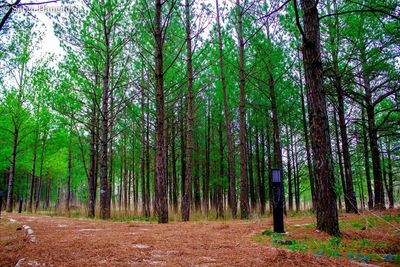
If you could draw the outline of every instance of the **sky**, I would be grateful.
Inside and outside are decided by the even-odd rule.
[[[42,11],[38,10],[32,10],[31,13],[33,15],[38,19],[38,23],[37,30],[40,30],[44,32],[44,36],[37,53],[34,53],[40,58],[43,54],[47,54],[49,53],[54,54],[57,56],[61,56],[65,54],[63,50],[60,46],[60,43],[58,39],[55,35],[53,28],[53,23],[51,19]],[[40,8],[44,9],[49,12],[49,9],[56,9],[54,10],[50,10],[51,13],[60,12],[66,12],[60,9],[62,6],[60,2],[56,3],[52,3],[40,6]],[[215,10],[215,0],[200,0],[200,2],[211,5],[213,10]],[[220,0],[220,6],[226,4],[230,5],[233,2],[230,0]],[[80,0],[76,0],[73,5],[82,5],[84,1]],[[25,2],[31,2],[30,0]]]

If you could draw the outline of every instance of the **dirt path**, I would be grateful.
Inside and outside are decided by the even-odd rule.
[[[0,266],[14,266],[22,257],[21,266],[160,266],[350,266],[354,264],[344,259],[329,259],[283,250],[278,250],[256,242],[251,238],[267,228],[271,228],[271,220],[222,222],[192,222],[186,223],[178,222],[161,225],[156,223],[132,222],[111,222],[95,220],[84,220],[55,217],[9,214],[5,214],[5,218],[17,220],[13,224],[2,222],[0,235]],[[17,226],[28,225],[33,229],[36,239],[36,243],[30,243],[23,240],[23,231],[16,231]],[[297,220],[292,220],[287,223],[297,224]]]

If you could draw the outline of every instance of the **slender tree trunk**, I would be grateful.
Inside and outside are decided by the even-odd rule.
[[[184,127],[184,113],[185,107],[184,109],[183,101],[181,101],[181,112],[182,110],[180,117],[180,141],[181,171],[181,202],[183,202],[183,198],[185,194],[186,186],[186,141],[185,139],[186,127]]]
[[[211,151],[210,142],[211,138],[210,136],[211,122],[210,107],[208,107],[207,122],[206,143],[206,147],[205,166],[204,187],[204,195],[203,199],[204,205],[204,211],[206,215],[207,216],[208,216],[209,208],[209,191],[210,171],[210,149]]]
[[[122,163],[124,167],[123,173],[123,177],[124,197],[124,211],[126,217],[128,213],[128,178],[127,159],[127,141],[126,128],[123,132],[123,161]]]
[[[90,166],[88,180],[88,217],[94,217],[95,215],[95,198],[96,176],[95,174],[97,162],[96,157],[97,159],[96,143],[97,139],[96,126],[96,119],[97,121],[96,114],[96,108],[94,100],[92,106],[91,120],[91,124],[92,124],[90,128],[91,137],[90,142]]]
[[[223,165],[224,159],[224,147],[223,143],[222,124],[222,120],[220,120],[219,123],[218,131],[219,137],[219,151],[220,155],[219,160],[219,174],[220,178],[217,184],[217,212],[217,220],[218,218],[222,218],[224,217],[223,204],[224,199],[223,198],[223,190],[222,183],[223,183],[222,179],[224,176],[224,163]]]
[[[174,210],[177,214],[178,210],[178,183],[177,176],[176,159],[177,161],[176,152],[176,144],[175,139],[176,137],[175,126],[171,127],[171,133],[172,137],[171,142],[171,151],[172,171],[172,187],[171,185],[172,193],[172,202]],[[175,124],[175,120],[174,119],[173,124]]]
[[[298,163],[298,159],[297,142],[292,145],[292,158],[294,174],[295,188],[295,196],[296,212],[299,212],[300,210],[300,180]],[[293,144],[293,135],[291,131],[291,144]],[[293,149],[293,145],[294,147],[294,152]]]
[[[41,190],[42,184],[43,174],[44,156],[45,147],[47,139],[47,132],[45,132],[43,137],[42,146],[41,157],[39,174],[39,178],[38,178],[36,194],[35,201],[35,210],[36,212],[38,208],[40,203]]]
[[[66,208],[66,210],[69,214],[70,209],[70,205],[71,189],[71,179],[72,161],[72,147],[71,136],[70,138],[70,142],[68,152],[67,176],[67,180],[66,197],[66,204],[65,202]]]
[[[364,93],[365,101],[365,105],[367,116],[368,134],[369,138],[371,155],[372,161],[372,166],[374,181],[374,188],[375,192],[374,197],[374,208],[380,210],[385,209],[384,194],[383,184],[382,179],[381,172],[379,151],[378,144],[378,132],[375,125],[375,113],[373,103],[370,83],[369,76],[366,69],[365,64],[367,60],[365,53],[365,46],[362,42],[361,47],[361,56],[362,76],[364,84],[365,94]]]
[[[337,78],[335,85],[338,96],[338,112],[340,131],[341,138],[342,144],[342,150],[343,156],[344,170],[346,185],[345,198],[347,199],[346,212],[351,213],[358,213],[356,197],[354,193],[352,173],[350,156],[348,140],[347,135],[347,129],[344,112],[344,107],[343,92],[341,84],[340,78]],[[338,66],[335,67],[338,69]]]
[[[329,127],[326,106],[325,92],[323,88],[323,69],[321,60],[320,33],[319,18],[317,6],[318,2],[314,0],[303,0],[301,4],[303,15],[304,34],[303,39],[303,60],[305,75],[306,85],[308,89],[309,117],[310,124],[314,165],[314,172],[316,181],[317,203],[316,209],[317,217],[317,229],[325,232],[331,235],[340,235],[338,220],[338,215],[336,203],[335,184],[330,143]]]
[[[109,126],[109,114],[110,84],[110,60],[111,62],[110,53],[110,30],[107,26],[105,21],[104,23],[103,29],[106,53],[105,63],[103,71],[103,83],[101,103],[101,127],[100,150],[100,178],[101,182],[100,195],[100,218],[105,219],[111,218],[110,217],[111,208],[109,204],[110,202],[111,192],[109,187],[108,166],[108,148]],[[112,144],[111,146],[111,152],[112,150]],[[102,18],[105,20],[107,18]]]
[[[30,190],[28,208],[28,212],[32,212],[32,207],[34,191],[35,181],[35,173],[36,167],[37,153],[38,143],[37,145],[38,140],[37,135],[38,137],[38,132],[36,129],[35,134],[35,138],[33,152],[32,167],[31,171],[31,175]],[[0,204],[1,206],[1,202]]]
[[[292,144],[289,144],[290,142],[288,126],[286,125],[287,144],[286,148],[287,154],[287,166],[288,184],[288,198],[289,210],[292,211],[293,211],[293,195],[292,186],[291,167],[291,156],[290,145]]]
[[[383,184],[382,179],[380,161],[377,132],[375,125],[375,117],[374,110],[372,106],[367,104],[366,111],[367,111],[367,115],[368,129],[370,145],[372,161],[372,166],[374,179],[375,201],[375,209],[382,210],[380,209],[385,209],[384,194]]]
[[[267,120],[266,146],[267,146],[267,155],[268,161],[267,159],[268,179],[268,192],[269,206],[269,210],[271,214],[272,212],[272,202],[273,198],[272,193],[272,163],[271,146],[270,133],[268,125],[269,125]]]
[[[162,11],[162,5],[161,0],[155,0],[155,23],[154,27],[155,49],[155,55],[156,61],[155,65],[156,93],[156,141],[155,146],[156,150],[155,179],[155,211],[159,223],[168,223],[168,206],[166,172],[165,160],[166,155],[164,147],[164,134],[165,120],[164,97],[164,81],[163,58],[163,50],[162,17],[161,19]]]
[[[218,0],[216,0],[216,11],[217,29],[219,49],[219,63],[221,75],[222,91],[223,95],[224,109],[225,118],[226,136],[226,140],[228,147],[228,169],[229,191],[229,201],[231,209],[232,214],[232,218],[236,218],[237,214],[236,186],[235,169],[234,165],[233,152],[233,141],[231,127],[230,114],[227,101],[226,84],[224,68],[223,51],[223,47],[221,29],[220,20],[219,7]]]
[[[389,208],[393,209],[394,207],[394,201],[393,182],[393,174],[392,161],[392,157],[391,153],[392,153],[391,149],[391,145],[389,141],[387,139],[386,146],[388,158],[388,164],[387,162],[388,167],[388,180],[389,178],[388,185],[388,192],[389,204]]]
[[[315,205],[315,181],[311,159],[311,156],[309,140],[309,135],[306,117],[305,99],[304,98],[303,86],[302,73],[300,64],[299,64],[299,70],[301,99],[302,119],[304,136],[306,155],[307,161],[307,165],[309,177],[311,194],[312,205],[312,209],[314,209]],[[298,51],[298,56],[299,62],[300,63],[300,53]]]
[[[256,198],[254,181],[253,172],[253,155],[251,138],[248,138],[247,147],[248,147],[247,151],[248,167],[248,174],[249,186],[251,205],[251,209],[254,213],[256,210]]]
[[[142,76],[141,97],[141,187],[142,213],[144,217],[149,217],[150,214],[148,212],[146,208],[146,202],[147,204],[146,195],[146,187],[145,166],[145,148],[146,144],[145,127],[145,102],[144,81],[144,72],[142,68]]]
[[[339,52],[337,48],[341,44],[338,37],[339,27],[339,22],[337,16],[334,19],[334,24],[329,23],[329,40],[332,47],[331,52],[332,61],[333,65],[334,81],[334,86],[336,90],[337,96],[337,107],[339,122],[342,151],[344,167],[345,185],[346,189],[344,192],[346,211],[348,213],[358,213],[356,198],[354,194],[352,172],[351,163],[348,140],[347,133],[347,128],[345,118],[345,109],[341,75],[339,68],[338,55]],[[336,1],[334,0],[332,2],[334,8],[333,12],[337,13],[337,8]]]
[[[19,129],[18,127],[14,127],[13,139],[12,150],[10,166],[8,181],[7,200],[6,207],[7,205],[7,212],[12,212],[13,208],[13,198],[15,169],[16,164],[17,148],[19,140]]]
[[[193,93],[193,81],[192,58],[192,46],[190,10],[189,0],[185,0],[186,29],[187,58],[188,91],[187,96],[188,103],[187,120],[187,133],[186,154],[187,158],[186,171],[185,192],[183,196],[182,207],[182,221],[188,221],[190,216],[191,185],[192,181],[193,154],[193,121],[194,111],[193,102],[194,98]]]
[[[51,189],[51,181],[50,177],[47,177],[46,180],[46,194],[45,209],[48,210],[50,205]]]
[[[242,8],[240,4],[240,0],[237,0],[236,3],[238,15],[238,27],[237,32],[238,36],[239,56],[239,68],[240,80],[239,84],[240,90],[239,113],[239,126],[240,130],[239,134],[240,138],[240,165],[241,187],[240,203],[241,213],[241,219],[247,219],[249,215],[248,190],[248,181],[246,163],[246,129],[245,94],[245,83],[244,60],[244,45],[242,25]]]
[[[371,183],[370,170],[370,161],[368,147],[368,135],[365,128],[367,127],[366,125],[364,108],[365,107],[361,106],[362,114],[362,125],[363,145],[364,162],[365,166],[365,174],[367,186],[368,196],[368,209],[371,210],[374,208],[374,203],[372,187]]]
[[[260,159],[259,139],[258,132],[257,130],[256,137],[256,157],[258,178],[259,192],[260,209],[260,213],[263,215],[265,212],[265,158],[264,139],[264,134],[262,131],[261,142],[261,157]]]
[[[335,133],[336,145],[337,155],[338,159],[339,171],[341,182],[343,193],[344,194],[345,206],[348,206],[348,200],[346,197],[346,187],[343,169],[342,156],[340,145],[339,133],[337,125],[337,117],[335,111],[334,113],[334,125]],[[339,204],[340,208],[342,205],[340,202]]]

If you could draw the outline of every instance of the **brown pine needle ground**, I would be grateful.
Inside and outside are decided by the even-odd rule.
[[[272,228],[271,219],[265,219],[245,221],[210,222],[174,222],[167,224],[162,224],[143,222],[114,222],[97,220],[79,219],[21,214],[2,214],[2,219],[0,225],[0,266],[14,266],[20,259],[24,259],[20,266],[95,266],[358,266],[359,264],[344,257],[335,257],[315,256],[315,250],[304,251],[272,242],[272,236],[260,235],[264,230]],[[312,216],[303,218],[290,218],[285,220],[289,234],[284,239],[301,240],[305,237],[322,242],[331,238],[323,234],[316,232],[312,225],[315,220]],[[373,226],[368,229],[364,230],[343,230],[345,240],[371,237],[371,242],[375,242],[376,236],[383,235],[373,231]],[[22,225],[28,225],[32,228],[37,240],[35,244],[24,241],[24,230],[15,230]],[[389,241],[399,244],[399,238],[385,233]],[[357,215],[352,215],[345,219],[352,220],[362,218]],[[10,217],[18,222],[9,222]],[[398,247],[391,252],[398,252]]]

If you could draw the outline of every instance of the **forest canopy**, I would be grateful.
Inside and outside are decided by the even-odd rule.
[[[338,210],[356,214],[359,210],[394,208],[399,202],[400,148],[400,8],[397,0],[289,0],[285,1],[255,0],[139,0],[31,1],[14,0],[0,2],[0,190],[6,194],[2,205],[10,212],[21,202],[26,212],[52,211],[66,214],[77,213],[107,219],[113,216],[131,216],[156,217],[160,223],[166,223],[174,215],[187,222],[192,216],[228,217],[245,219],[273,210],[272,169],[279,169],[283,182],[285,212],[312,210],[317,216],[317,228],[332,235],[339,235]]]

